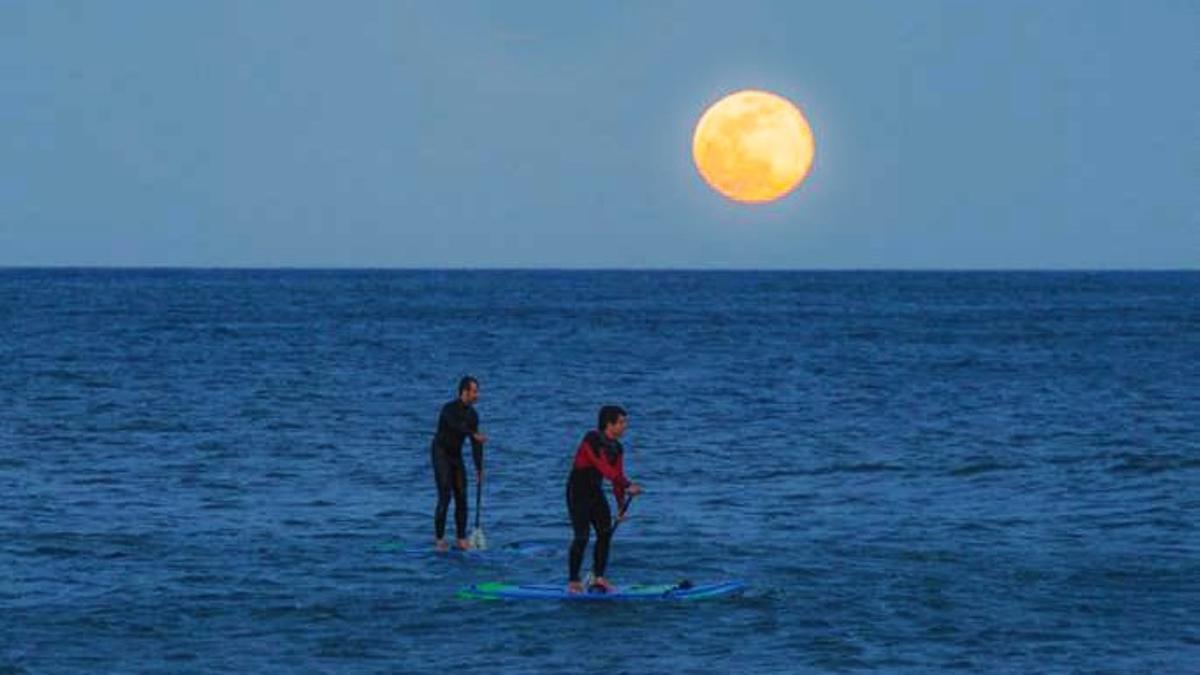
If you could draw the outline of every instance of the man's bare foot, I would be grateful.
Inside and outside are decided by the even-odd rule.
[[[448,545],[444,539],[436,539],[435,542],[435,551],[440,552],[448,552]]]
[[[584,587],[582,582],[578,581],[569,581],[567,589],[568,593],[575,594],[584,592]]]
[[[464,538],[456,539],[456,544],[458,549],[465,551],[470,549],[470,545],[469,540]]]
[[[591,587],[600,591],[598,592],[611,593],[616,591],[616,587],[611,584],[605,577],[595,577],[591,583]]]

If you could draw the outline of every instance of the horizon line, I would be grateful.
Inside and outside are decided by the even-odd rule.
[[[743,272],[816,273],[1088,273],[1114,272],[1200,272],[1200,267],[963,267],[795,267],[638,267],[571,267],[473,266],[372,266],[306,265],[128,265],[79,264],[17,265],[0,265],[0,271],[51,271],[55,270],[134,271],[221,271],[372,272],[657,272],[720,273]]]

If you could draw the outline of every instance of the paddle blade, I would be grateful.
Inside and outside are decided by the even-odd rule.
[[[473,530],[470,537],[470,544],[471,548],[479,550],[485,550],[487,546],[486,538],[482,527],[478,527]]]

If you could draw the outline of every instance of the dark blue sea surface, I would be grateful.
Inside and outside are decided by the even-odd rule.
[[[783,673],[816,671],[1199,672],[1200,657],[1200,273],[1052,273],[56,270],[0,269],[0,672],[426,672]],[[576,444],[606,402],[628,408],[627,470],[646,490],[615,537],[609,576],[617,583],[743,579],[750,589],[740,597],[686,604],[488,602],[457,599],[456,589],[474,581],[566,582],[564,480]],[[481,379],[480,417],[489,437],[482,523],[492,545],[549,541],[560,552],[472,559],[409,555],[405,547],[431,542],[435,493],[428,452],[437,413],[465,372]]]

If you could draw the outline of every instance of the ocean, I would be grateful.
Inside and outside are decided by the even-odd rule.
[[[1200,272],[785,272],[5,269],[0,281],[0,673],[221,672],[689,673],[904,672],[1200,672]],[[615,583],[744,580],[743,596],[690,603],[489,602],[457,598],[458,588],[472,582],[565,583],[568,528],[563,492],[571,456],[604,403],[629,410],[626,469],[645,489],[614,538],[609,576]],[[465,373],[479,378],[481,427],[489,436],[480,520],[493,547],[541,541],[549,554],[445,559],[409,550],[431,543],[435,490],[428,451],[438,411]]]

